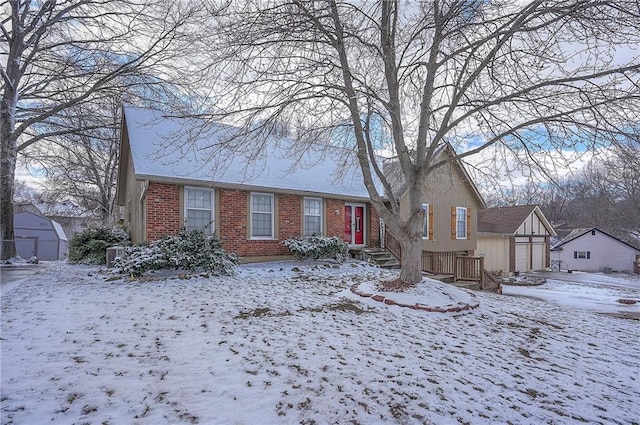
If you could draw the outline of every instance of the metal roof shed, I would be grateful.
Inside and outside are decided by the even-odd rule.
[[[39,260],[48,261],[61,260],[66,257],[68,245],[68,239],[60,224],[53,220],[30,212],[24,211],[14,215],[14,228],[16,240],[16,249],[21,257],[26,259],[36,256]]]

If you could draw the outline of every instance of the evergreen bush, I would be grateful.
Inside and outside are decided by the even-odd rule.
[[[303,261],[310,259],[316,260],[322,258],[332,258],[341,263],[345,261],[349,258],[349,250],[348,246],[343,240],[336,236],[328,237],[315,235],[304,237],[293,237],[283,241],[283,245],[287,247],[297,260]]]
[[[106,264],[106,249],[115,246],[125,246],[130,245],[130,238],[126,231],[119,227],[112,225],[97,225],[88,227],[82,231],[74,234],[69,241],[69,262],[73,263],[92,264]]]
[[[232,275],[235,267],[239,262],[239,258],[234,254],[226,252],[221,246],[221,241],[214,235],[209,235],[201,229],[187,230],[182,229],[176,236],[169,236],[153,242],[148,245],[131,247],[126,250],[125,258],[117,259],[114,265],[114,272],[139,277],[148,272],[173,269],[178,269],[188,271],[204,271],[217,275]]]

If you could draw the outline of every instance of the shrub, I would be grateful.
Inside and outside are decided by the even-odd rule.
[[[293,237],[282,242],[297,259],[302,261],[310,259],[315,260],[321,258],[333,258],[340,263],[346,261],[349,257],[349,250],[348,245],[337,236],[328,237],[315,235],[306,237]]]
[[[148,272],[171,269],[179,269],[189,271],[204,271],[218,275],[233,275],[234,268],[240,260],[235,254],[227,253],[221,246],[220,240],[214,235],[206,234],[201,228],[193,230],[181,230],[178,235],[165,237],[145,246],[136,246],[127,249],[127,255],[123,258],[117,259],[114,265],[114,272],[138,277]]]
[[[113,246],[126,246],[130,244],[130,238],[126,231],[119,227],[112,225],[97,225],[88,227],[82,231],[74,234],[69,241],[69,262],[73,263],[94,264],[106,264],[106,249]]]

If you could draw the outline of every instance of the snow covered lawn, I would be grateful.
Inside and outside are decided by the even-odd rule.
[[[478,293],[480,307],[461,315],[433,313],[387,305],[354,295],[348,289],[353,283],[392,278],[393,274],[359,263],[332,266],[277,263],[243,266],[236,277],[179,279],[145,282],[106,281],[96,268],[52,263],[41,273],[24,281],[6,284],[2,289],[2,424],[139,424],[190,423],[210,424],[453,423],[594,423],[633,424],[640,418],[640,354],[639,321],[526,297],[513,297]]]
[[[547,277],[546,283],[538,286],[515,286],[503,285],[503,294],[508,295],[525,296],[538,298],[565,306],[586,309],[596,312],[630,317],[640,320],[640,277],[638,276],[620,274],[616,275],[607,275],[600,273],[575,272],[571,274],[565,273],[552,273],[539,272],[531,274],[537,277]],[[634,300],[638,302],[629,305],[621,303],[620,300]]]

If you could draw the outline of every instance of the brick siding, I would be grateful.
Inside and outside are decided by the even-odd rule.
[[[344,240],[344,214],[345,200],[325,199],[326,209],[325,208],[326,216],[326,236],[338,236]]]
[[[284,239],[302,234],[303,216],[302,205],[304,196],[283,194],[275,194],[276,212],[275,222],[276,240],[249,240],[249,192],[240,190],[217,189],[216,216],[219,220],[215,224],[216,232],[223,242],[223,248],[242,257],[251,257],[289,255],[288,249],[281,244]],[[170,184],[150,183],[147,193],[146,209],[147,219],[147,229],[146,240],[150,242],[171,234],[176,234],[182,225],[180,221],[180,186]],[[344,213],[345,201],[325,198],[325,227],[327,236],[344,236]],[[376,246],[379,242],[379,219],[374,209],[368,205],[368,235],[369,245]]]
[[[157,183],[149,183],[146,198],[146,215],[147,219],[146,228],[146,241],[150,242],[171,234],[176,234],[179,230],[181,226],[180,219],[180,211],[179,200],[180,188],[178,185]]]

